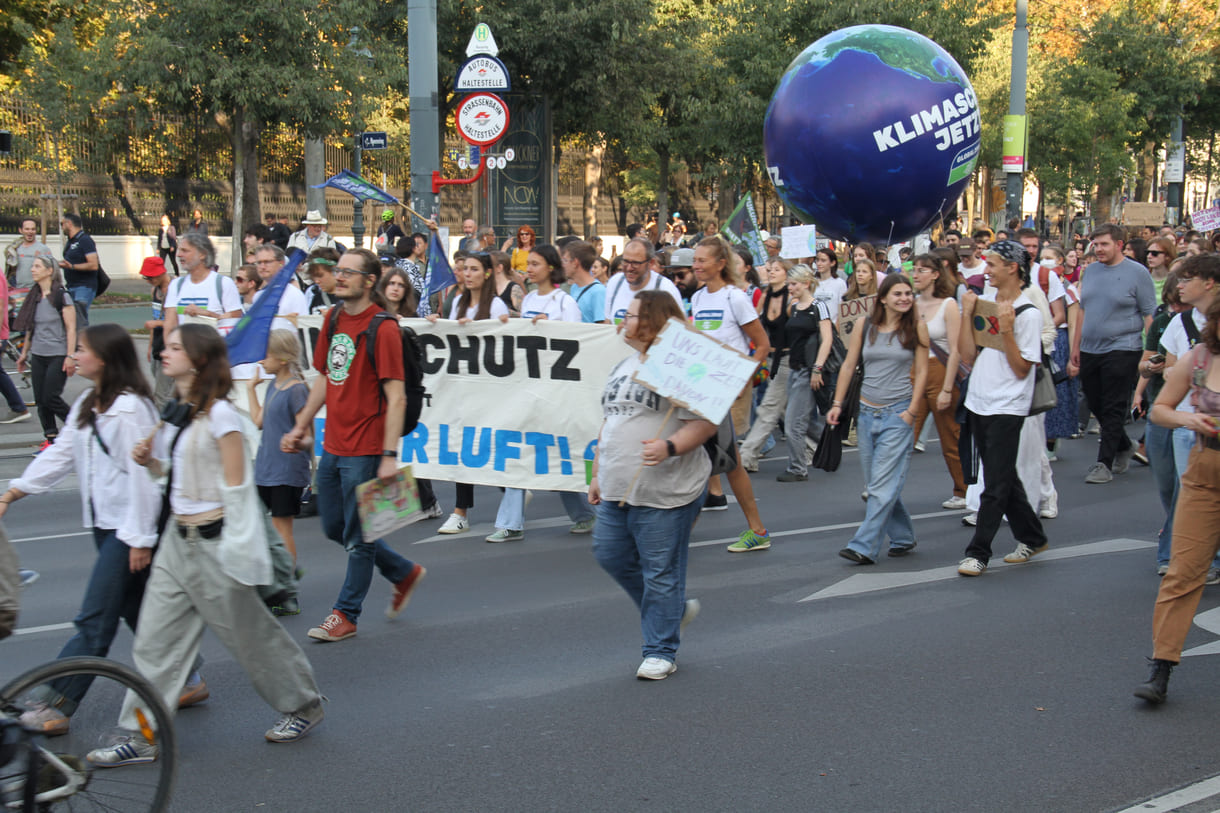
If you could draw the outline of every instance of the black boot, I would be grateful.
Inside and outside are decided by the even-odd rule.
[[[1151,667],[1151,673],[1148,680],[1138,686],[1134,692],[1135,696],[1143,699],[1153,704],[1162,704],[1167,698],[1167,686],[1170,674],[1176,663],[1161,659],[1150,659]]]

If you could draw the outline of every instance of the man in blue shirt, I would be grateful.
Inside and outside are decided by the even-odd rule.
[[[1157,305],[1155,288],[1148,268],[1122,255],[1126,233],[1115,224],[1103,224],[1090,235],[1097,260],[1083,271],[1081,283],[1078,330],[1073,332],[1069,374],[1079,376],[1089,408],[1099,421],[1101,434],[1097,460],[1088,471],[1085,481],[1092,484],[1110,483],[1114,474],[1126,473],[1135,448],[1124,429],[1142,353],[1141,336],[1148,328]]]
[[[92,237],[83,230],[83,221],[79,214],[66,213],[61,224],[64,233],[67,237],[64,250],[64,258],[59,264],[64,271],[65,283],[74,303],[82,307],[86,316],[97,291],[100,263],[96,246]]]
[[[591,271],[592,265],[597,256],[591,244],[582,240],[574,240],[563,246],[561,258],[565,275],[571,284],[569,293],[576,301],[580,309],[583,323],[604,323],[606,290],[603,284],[592,276]]]

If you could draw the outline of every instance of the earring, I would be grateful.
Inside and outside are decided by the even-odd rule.
[[[197,374],[197,372],[196,368],[192,367],[189,372],[192,374]]]

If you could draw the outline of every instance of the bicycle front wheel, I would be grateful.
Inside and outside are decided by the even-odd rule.
[[[172,791],[176,759],[176,744],[171,716],[149,683],[133,669],[103,658],[75,657],[56,660],[30,670],[0,688],[0,710],[14,718],[56,696],[73,679],[91,681],[87,692],[65,725],[49,726],[37,741],[43,752],[37,779],[40,799],[38,811],[122,811],[129,813],[166,810]],[[156,761],[114,768],[98,768],[85,759],[89,751],[113,743],[124,698],[129,689],[136,695],[136,716],[145,732],[159,748]]]

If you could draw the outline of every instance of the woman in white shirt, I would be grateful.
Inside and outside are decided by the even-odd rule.
[[[736,286],[738,257],[723,238],[714,236],[702,239],[695,250],[692,269],[698,282],[704,285],[691,297],[691,314],[695,328],[748,356],[751,341],[758,358],[765,359],[771,352],[770,342],[749,297]],[[757,508],[748,474],[740,464],[726,475],[749,526],[728,549],[734,553],[770,548],[770,539]],[[735,432],[740,435],[746,434],[752,385],[748,383],[734,404],[731,413]],[[727,503],[718,476],[713,476],[709,483],[709,494],[706,508],[723,510]]]
[[[323,719],[323,710],[313,671],[303,652],[267,608],[256,587],[271,580],[271,562],[267,548],[265,517],[256,496],[250,451],[242,434],[242,417],[227,399],[232,383],[225,341],[213,328],[197,324],[184,324],[167,336],[162,365],[177,387],[178,400],[166,405],[154,461],[151,437],[136,443],[131,458],[159,474],[168,465],[170,510],[143,603],[133,651],[134,664],[171,708],[186,680],[205,629],[209,627],[244,670],[260,695],[282,715],[264,735],[269,742],[296,742]],[[90,752],[86,759],[99,768],[151,762],[159,758],[159,745],[144,738],[145,726],[136,721],[133,692],[127,693],[118,726],[131,734]]]
[[[496,294],[496,283],[490,255],[486,253],[467,254],[456,270],[457,282],[461,293],[453,298],[449,318],[463,325],[471,321],[496,318],[506,323],[509,318],[509,308],[503,299]],[[456,498],[454,510],[438,530],[439,534],[459,534],[469,529],[467,515],[474,501],[473,484],[456,483]],[[429,314],[428,320],[434,322],[439,319],[438,314]]]
[[[135,632],[157,536],[156,526],[161,504],[160,490],[144,469],[131,459],[132,448],[155,428],[158,417],[130,335],[117,324],[99,324],[84,329],[74,355],[78,373],[94,384],[77,399],[56,442],[40,453],[0,498],[0,518],[11,503],[27,495],[47,493],[74,472],[78,475],[84,526],[91,529],[97,556],[75,624],[76,634],[65,644],[57,657],[106,656],[122,620]],[[22,715],[21,723],[48,736],[68,734],[70,719],[91,684],[91,676],[79,676],[49,683],[43,696]]]
[[[830,248],[823,248],[818,250],[815,256],[815,269],[817,276],[817,281],[814,292],[814,300],[825,304],[833,323],[837,326],[840,310],[840,305],[846,295],[848,287],[847,282],[838,276],[838,261],[837,254]]]

